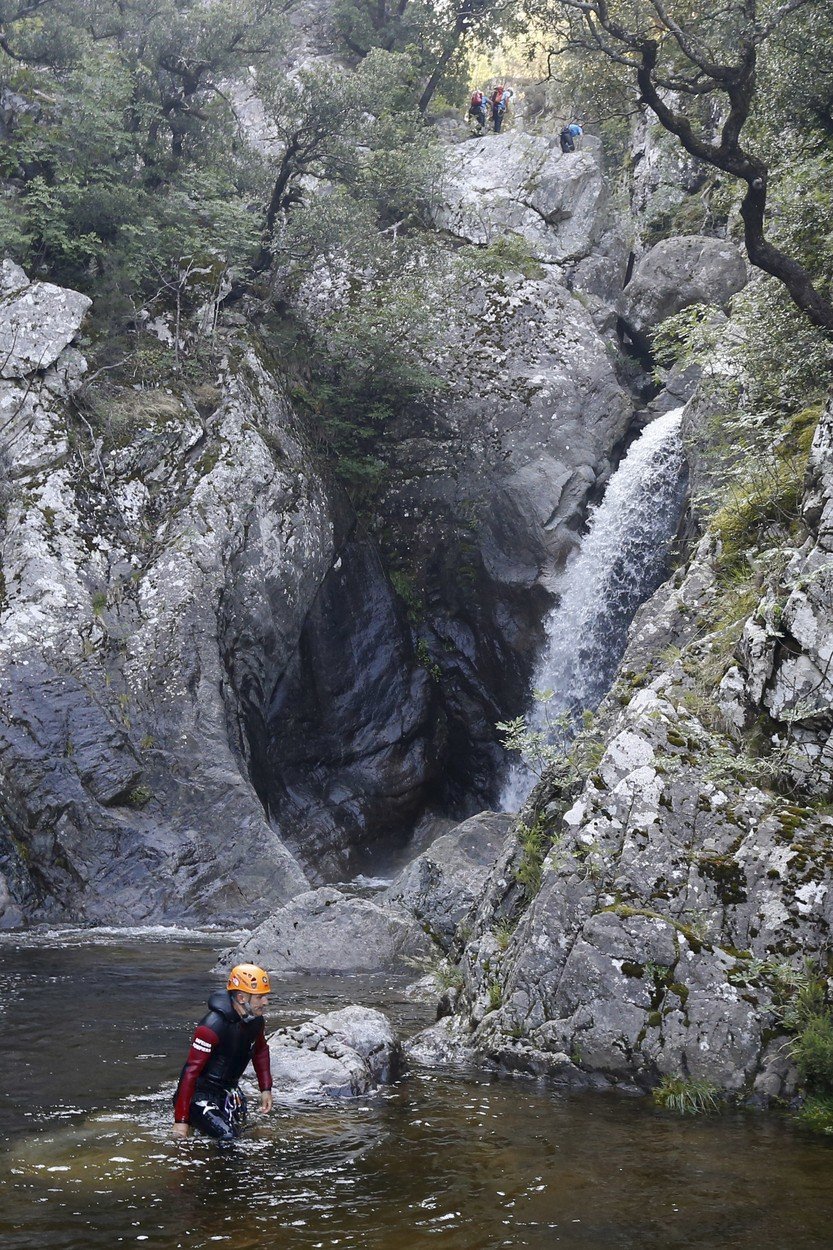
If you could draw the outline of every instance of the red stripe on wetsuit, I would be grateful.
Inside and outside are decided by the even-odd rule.
[[[201,1024],[196,1028],[187,1059],[182,1074],[175,1104],[175,1122],[187,1122],[191,1103],[195,1092],[197,1080],[211,1057],[213,1048],[221,1042],[219,1036],[211,1029]],[[260,1091],[271,1090],[270,1053],[263,1030],[258,1036],[253,1049],[252,1060]]]
[[[258,1036],[253,1049],[252,1062],[257,1078],[259,1089],[263,1091],[271,1090],[272,1086],[270,1063],[270,1051],[265,1035],[265,1031],[261,1031]]]

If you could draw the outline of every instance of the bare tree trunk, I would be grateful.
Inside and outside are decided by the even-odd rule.
[[[642,60],[637,72],[641,103],[649,105],[665,129],[674,134],[689,153],[705,163],[719,169],[748,184],[741,206],[746,250],[751,263],[783,283],[793,301],[812,323],[827,334],[833,336],[833,305],[815,287],[807,270],[766,238],[764,230],[769,168],[764,162],[747,154],[740,145],[739,136],[750,110],[755,88],[754,57],[750,55],[749,65],[739,70],[737,80],[727,88],[731,106],[729,116],[723,128],[720,146],[712,146],[696,134],[688,118],[674,111],[662,97],[653,78],[657,54],[657,43],[649,41],[641,46]]]
[[[446,44],[430,78],[419,100],[419,112],[423,114],[433,99],[436,91],[440,84],[440,80],[445,72],[445,67],[451,59],[460,40],[461,30],[459,33],[455,31],[453,42]]]
[[[457,16],[454,27],[449,36],[449,41],[444,47],[436,66],[430,77],[421,97],[418,106],[420,113],[424,114],[434,95],[445,70],[463,35],[470,26],[472,9],[471,0],[464,0]]]

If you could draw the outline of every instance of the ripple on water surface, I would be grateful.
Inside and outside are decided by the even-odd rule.
[[[14,1083],[0,1174],[0,1242],[6,1250],[112,1247],[136,1242],[163,1249],[215,1245],[360,1250],[485,1250],[492,1247],[746,1247],[764,1250],[829,1246],[833,1201],[833,1149],[776,1118],[737,1113],[687,1122],[615,1095],[564,1095],[538,1081],[461,1072],[416,1072],[398,1086],[364,1100],[320,1110],[278,1111],[266,1120],[254,1116],[252,1130],[233,1155],[222,1155],[201,1138],[176,1145],[170,1139],[170,1089],[187,1047],[189,1027],[213,982],[208,974],[220,938],[169,944],[164,965],[176,971],[158,987],[159,950],[141,941],[119,947],[0,948],[0,976],[14,977],[24,959],[30,976],[52,969],[54,994],[48,1004],[23,988],[0,1036],[0,1081]],[[423,1022],[395,980],[358,978],[312,982],[301,978],[279,986],[279,1017],[290,1018],[353,1000],[386,1006],[406,1030]],[[77,1042],[59,1021],[79,1017],[94,1024]],[[42,1031],[38,1048],[30,1048],[34,1031]]]

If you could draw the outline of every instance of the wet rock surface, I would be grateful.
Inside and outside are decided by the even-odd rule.
[[[427,956],[433,945],[422,927],[407,913],[372,900],[349,895],[330,887],[322,887],[297,896],[264,921],[229,957],[234,962],[253,962],[277,972],[350,973],[400,967],[406,960]]]
[[[382,841],[388,849],[411,830],[423,807],[426,788],[438,777],[442,746],[434,686],[425,667],[418,663],[408,625],[375,549],[368,541],[352,540],[345,546],[324,581],[305,621],[295,653],[272,693],[265,720],[267,745],[262,773],[262,789],[271,811],[317,879],[337,879],[372,857],[375,842]]]
[[[363,1096],[383,1085],[391,1084],[400,1074],[403,1062],[402,1049],[390,1023],[380,1011],[353,1005],[337,1011],[318,1015],[296,1027],[280,1029],[268,1037],[273,1083],[273,1097],[278,1104],[316,1103]]]

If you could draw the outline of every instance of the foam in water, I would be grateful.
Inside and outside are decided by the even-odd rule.
[[[77,926],[55,927],[44,926],[23,930],[11,930],[0,934],[0,946],[25,947],[52,947],[57,943],[65,947],[74,947],[96,945],[121,945],[131,941],[142,943],[157,943],[188,941],[214,943],[221,941],[236,943],[248,936],[249,931],[209,925],[199,928],[191,928],[172,925],[152,925],[148,926],[105,926],[87,927]]]
[[[534,674],[533,689],[552,692],[547,704],[535,704],[526,719],[531,731],[546,731],[553,720],[566,715],[577,718],[584,709],[594,709],[607,692],[626,643],[628,627],[638,606],[658,587],[665,573],[669,546],[677,527],[684,494],[684,453],[679,435],[683,408],[677,408],[652,422],[636,440],[611,479],[601,504],[592,512],[586,536],[555,587],[560,599],[546,621],[546,642]],[[516,811],[523,805],[537,779],[522,760],[513,764],[499,804],[506,811]]]

